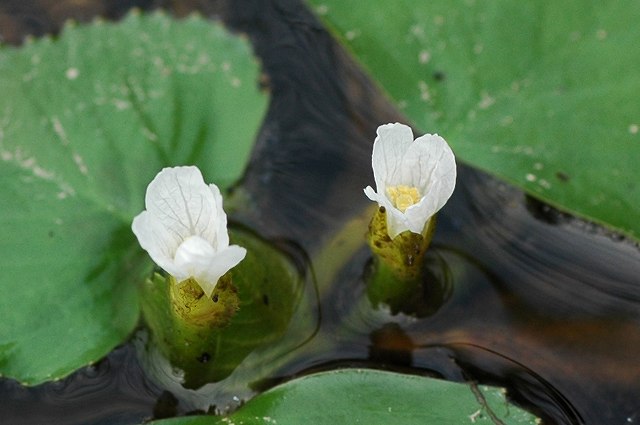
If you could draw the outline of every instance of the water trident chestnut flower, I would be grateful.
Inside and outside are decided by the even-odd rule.
[[[403,124],[396,123],[379,126],[373,148],[372,163],[377,192],[369,186],[363,190],[367,196],[386,210],[388,235],[392,238],[407,230],[418,234],[422,233],[429,219],[442,208],[453,193],[456,179],[456,166],[454,154],[444,139],[436,134],[426,134],[414,140],[411,128]]]
[[[209,298],[219,279],[245,257],[246,249],[236,245],[229,245],[229,238],[227,230],[227,218],[223,208],[223,201],[219,188],[214,184],[206,185],[199,169],[193,165],[180,167],[166,168],[159,172],[147,188],[145,203],[146,210],[133,219],[132,229],[142,247],[146,250],[155,263],[175,278],[178,283],[191,278],[195,280]]]

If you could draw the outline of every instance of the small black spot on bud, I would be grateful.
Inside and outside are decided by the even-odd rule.
[[[381,213],[385,213],[386,212],[386,208],[384,206],[380,206],[379,208],[379,212]]]
[[[210,356],[207,352],[203,352],[197,359],[199,362],[204,364],[208,362],[209,361],[211,357]]]
[[[217,303],[219,299],[219,297],[217,293],[213,295],[212,300],[215,303]]]
[[[263,296],[263,304],[267,306],[269,305],[269,298],[265,293]]]

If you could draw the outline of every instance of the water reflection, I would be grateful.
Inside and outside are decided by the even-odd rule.
[[[520,192],[462,164],[457,190],[440,214],[432,250],[451,272],[451,292],[422,319],[373,309],[367,303],[362,282],[369,256],[363,244],[339,238],[341,229],[351,226],[350,235],[365,234],[368,202],[361,189],[371,182],[370,151],[377,125],[402,119],[297,0],[246,0],[240,8],[231,1],[177,1],[181,14],[188,8],[220,13],[231,26],[248,34],[263,62],[273,100],[249,169],[240,187],[254,196],[254,208],[233,217],[267,238],[295,242],[312,260],[321,302],[321,327],[314,338],[286,357],[287,363],[244,390],[245,397],[291,376],[320,369],[359,364],[431,374],[457,381],[471,379],[508,387],[509,395],[552,423],[623,424],[640,420],[640,252],[635,245],[531,202]],[[0,417],[8,423],[101,423],[136,423],[149,416],[189,412],[193,406],[153,384],[143,375],[131,347],[123,347],[96,366],[80,371],[62,382],[26,389],[7,379],[0,381]],[[34,0],[33,19],[37,19],[36,32],[56,28],[47,14],[48,3]],[[29,23],[23,8],[18,8],[10,31],[29,31]],[[72,16],[87,10],[68,2],[56,7],[56,15]],[[349,267],[333,270],[328,264],[349,258]],[[103,2],[95,0],[96,10],[107,13]],[[138,2],[151,8],[167,2]],[[6,5],[0,17],[12,16]],[[332,245],[329,255],[321,251],[328,243]]]

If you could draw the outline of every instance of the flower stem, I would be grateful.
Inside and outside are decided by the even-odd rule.
[[[435,226],[435,216],[430,218],[425,225],[423,232],[419,234],[408,231],[402,233],[392,239],[388,234],[386,220],[386,211],[384,207],[380,207],[373,216],[369,226],[368,243],[374,255],[372,274],[369,279],[367,291],[370,299],[374,305],[383,304],[388,305],[394,314],[401,311],[413,310],[409,306],[422,299],[424,282],[423,273],[425,253],[430,243]]]

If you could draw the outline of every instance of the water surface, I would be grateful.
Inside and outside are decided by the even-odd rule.
[[[340,232],[350,225],[352,235],[365,234],[368,202],[361,189],[372,182],[369,153],[378,124],[403,120],[300,2],[292,0],[199,1],[173,2],[147,1],[64,1],[60,2],[4,0],[0,7],[0,28],[6,41],[18,42],[23,35],[56,32],[66,17],[88,20],[99,14],[118,19],[132,4],[147,9],[164,6],[180,16],[193,10],[222,18],[231,28],[248,34],[265,69],[264,84],[272,95],[270,108],[247,172],[239,188],[251,194],[255,208],[236,214],[232,219],[310,259],[318,284],[319,311],[311,309],[318,331],[271,376],[246,391],[245,396],[293,376],[328,368],[362,365],[432,375],[458,381],[473,380],[507,387],[509,396],[553,424],[627,424],[640,422],[640,252],[637,246],[588,223],[571,218],[478,171],[461,164],[456,192],[441,213],[428,261],[435,277],[451,283],[441,306],[420,319],[377,311],[365,302],[363,280],[370,258],[367,248],[358,244],[346,248]],[[188,413],[194,407],[159,386],[144,374],[133,346],[127,343],[100,362],[58,382],[27,389],[8,379],[0,379],[0,420],[13,424],[135,424],[145,420]],[[322,249],[329,243],[350,259],[336,274],[325,273],[329,259]],[[441,84],[455,84],[444,77]]]

